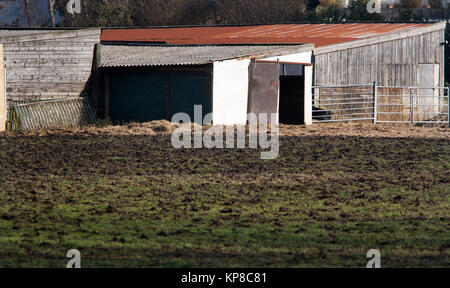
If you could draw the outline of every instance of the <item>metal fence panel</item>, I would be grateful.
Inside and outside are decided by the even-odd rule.
[[[20,130],[28,131],[44,129],[67,128],[72,128],[81,126],[94,124],[97,120],[96,115],[88,98],[73,98],[71,99],[35,101],[31,102],[20,101],[18,102],[10,102],[8,117],[9,129],[17,131]]]
[[[373,84],[361,84],[357,85],[325,86],[313,86],[313,123],[326,123],[335,122],[358,121],[373,121],[374,119],[375,100],[374,93]]]
[[[377,93],[377,123],[402,123],[425,124],[445,124],[449,123],[449,87],[413,87],[391,86],[378,86]]]
[[[372,84],[344,85],[336,86],[313,86],[313,123],[319,123],[353,121],[373,121],[373,123],[409,123],[418,124],[441,125],[450,124],[449,87],[415,87],[393,86],[378,86],[376,82]]]

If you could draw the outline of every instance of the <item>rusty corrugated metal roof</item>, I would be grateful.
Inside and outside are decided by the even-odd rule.
[[[289,24],[246,26],[218,27],[140,28],[142,29],[104,29],[101,37],[101,41],[141,42],[163,42],[168,44],[181,45],[205,45],[248,44],[289,44],[312,43],[317,47],[324,46],[368,38],[394,32],[401,32],[428,26],[434,24],[411,24],[389,23],[349,23],[345,24]]]
[[[312,51],[313,45],[266,45],[262,46],[258,45],[208,46],[156,46],[108,45],[100,45],[100,59],[97,59],[100,67],[117,67],[140,66],[190,65],[201,65],[229,59],[242,58],[249,57],[253,58],[274,56],[281,55],[285,53],[293,53],[307,50]]]

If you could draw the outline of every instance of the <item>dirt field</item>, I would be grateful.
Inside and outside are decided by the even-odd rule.
[[[276,160],[260,160],[260,150],[246,149],[175,149],[171,146],[170,133],[175,128],[164,122],[47,132],[0,134],[0,267],[64,267],[68,260],[65,256],[69,249],[81,250],[82,267],[366,267],[368,249],[380,249],[383,267],[450,267],[450,129],[361,124],[320,125],[316,126],[281,126],[280,155]]]

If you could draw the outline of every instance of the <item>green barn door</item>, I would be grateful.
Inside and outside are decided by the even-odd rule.
[[[121,122],[128,122],[132,121],[141,122],[164,119],[166,118],[166,92],[167,74],[158,74],[134,72],[128,72],[124,73],[111,73],[110,78],[110,117],[112,121],[116,123]]]
[[[194,105],[202,105],[202,119],[206,114],[211,113],[212,109],[211,75],[205,74],[196,74],[174,73],[171,76],[170,110],[171,117],[175,114],[180,112],[188,114],[191,118],[191,121],[194,121]]]

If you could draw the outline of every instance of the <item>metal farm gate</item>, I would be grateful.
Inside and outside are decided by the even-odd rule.
[[[374,106],[375,102],[374,88],[374,84],[361,84],[359,85],[322,86],[313,86],[313,109],[312,113],[313,123],[336,122],[340,122],[361,120],[372,121],[374,118]]]
[[[424,87],[409,87],[379,86],[377,90],[377,110],[375,123],[404,123],[427,124],[449,124],[449,87],[443,87],[428,88]]]
[[[313,86],[313,123],[323,123],[357,121],[370,121],[374,123],[404,123],[441,125],[450,124],[449,87],[413,87],[391,86],[379,86],[375,83],[370,84],[347,85],[333,86]]]

